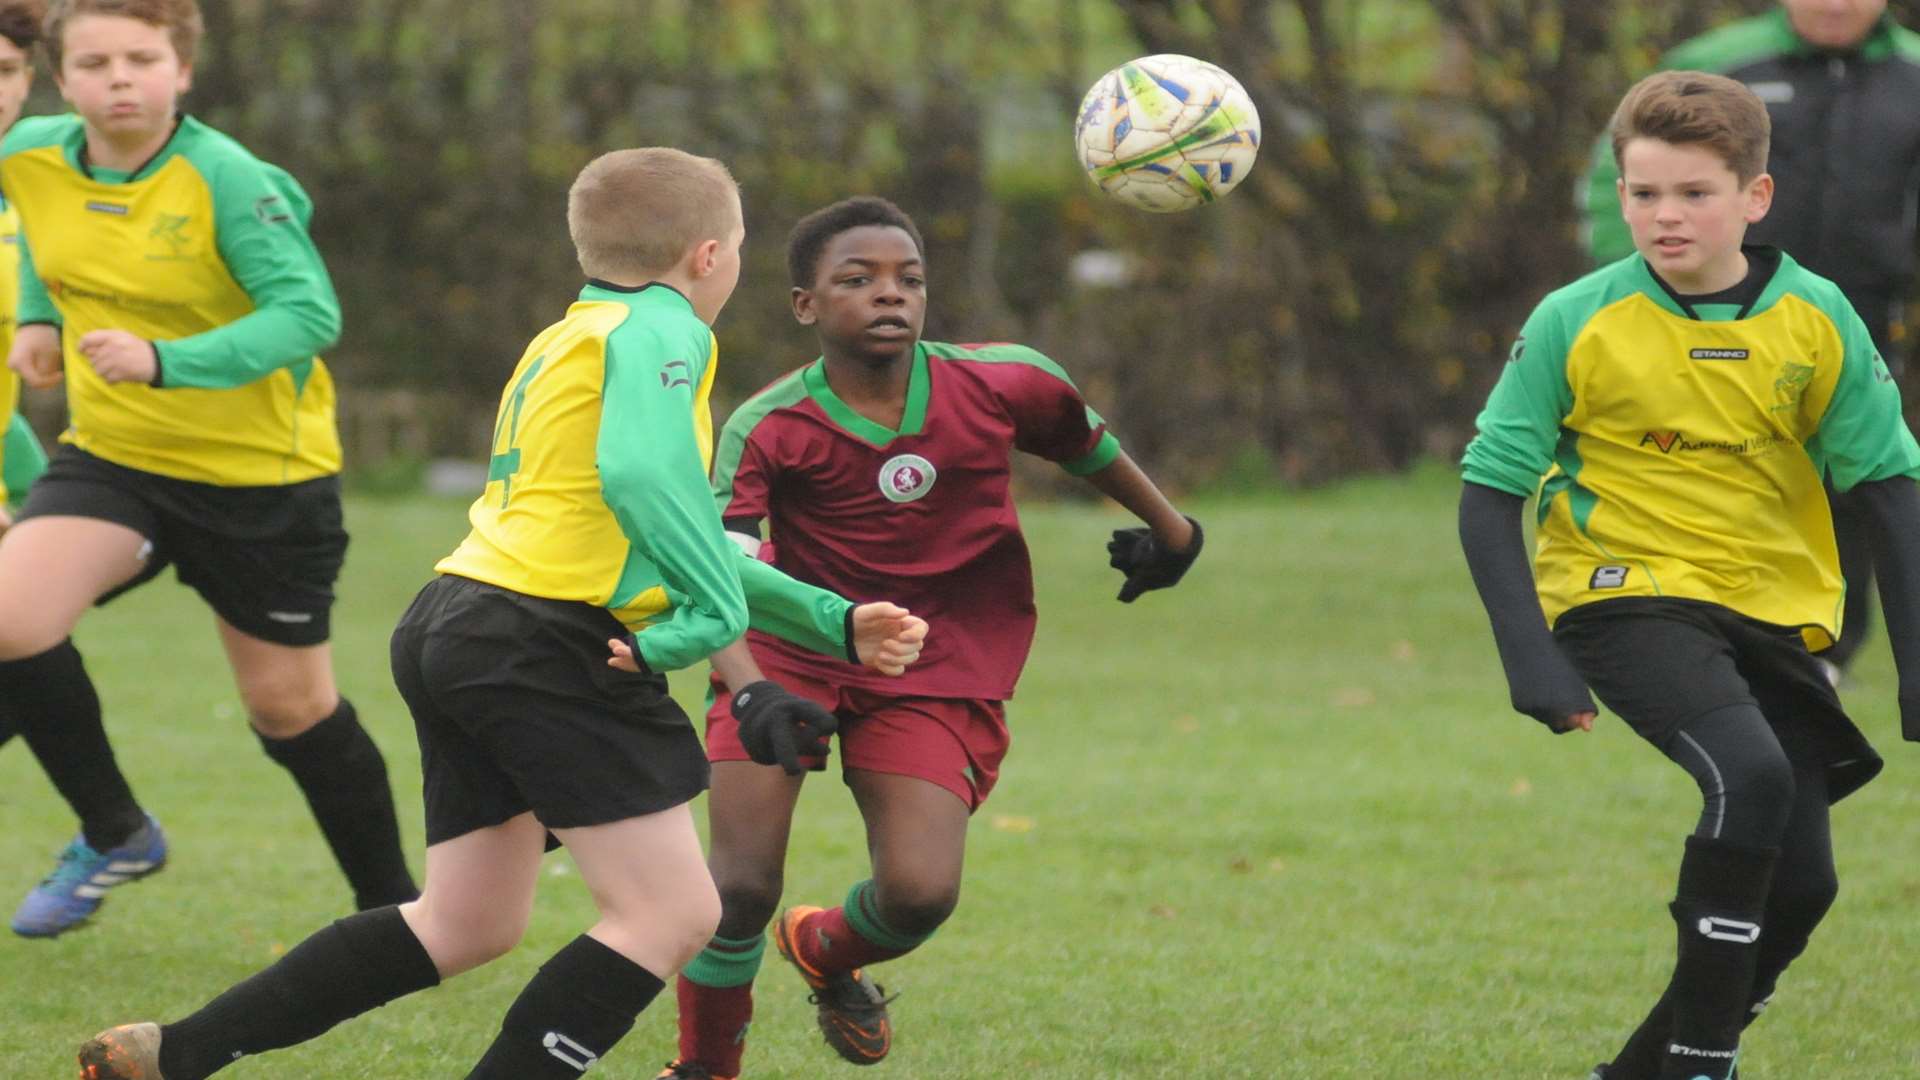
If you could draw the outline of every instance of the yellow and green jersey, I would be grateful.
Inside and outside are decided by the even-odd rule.
[[[1538,493],[1535,579],[1548,622],[1579,605],[1620,596],[1671,596],[1711,602],[1771,624],[1799,627],[1810,648],[1824,648],[1837,635],[1844,595],[1822,475],[1843,491],[1861,482],[1920,474],[1920,448],[1903,422],[1897,388],[1860,320],[1834,285],[1773,250],[1750,249],[1761,267],[1778,264],[1746,305],[1693,304],[1669,291],[1638,254],[1609,265],[1546,297],[1531,315],[1483,412],[1464,461],[1465,480],[1525,497]]]
[[[487,485],[469,510],[470,534],[435,569],[537,597],[589,603],[609,610],[637,634],[641,655],[655,672],[684,667],[733,642],[750,624],[821,651],[843,654],[848,601],[799,583],[747,557],[725,534],[707,485],[713,442],[709,397],[718,353],[713,335],[682,294],[658,283],[633,290],[596,282],[588,284],[563,319],[534,338],[507,384],[497,415]]]
[[[23,119],[0,142],[0,187],[20,212],[18,322],[55,324],[62,330],[70,426],[61,439],[117,464],[179,479],[229,486],[283,485],[340,471],[333,382],[316,352],[336,340],[341,319],[331,280],[307,232],[312,206],[297,181],[189,116],[155,157],[128,174],[88,165],[83,121],[69,115]],[[154,342],[161,366],[158,386],[106,383],[77,350],[86,332],[117,328]]]
[[[5,437],[0,437],[0,506],[23,498],[27,487],[44,470],[46,459],[36,437],[17,411],[21,384],[17,374],[0,370],[0,416],[6,423]],[[18,215],[12,205],[0,198],[0,357],[4,357],[11,348],[16,324],[14,310],[17,299],[19,238]]]

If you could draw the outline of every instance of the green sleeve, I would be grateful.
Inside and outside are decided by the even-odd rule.
[[[641,654],[650,669],[661,672],[689,666],[738,639],[747,627],[747,607],[737,566],[739,548],[727,538],[712,500],[694,426],[696,372],[692,386],[686,378],[662,379],[664,360],[684,357],[683,351],[660,348],[644,335],[617,333],[607,341],[601,424],[595,455],[604,499],[637,553],[651,562],[675,603],[668,617],[636,635]]]
[[[64,324],[35,268],[25,231],[21,229],[17,237],[18,261],[18,290],[16,316],[16,326],[31,324],[49,324],[57,327]]]
[[[1551,298],[1533,312],[1511,350],[1508,363],[1476,421],[1478,433],[1470,443],[1463,458],[1463,479],[1525,498],[1532,496],[1552,464],[1563,421],[1572,410],[1573,394],[1565,372],[1569,338],[1560,316],[1551,308]]]
[[[278,369],[306,362],[338,340],[341,312],[329,274],[307,231],[313,207],[294,178],[276,167],[251,159],[233,158],[209,166],[219,252],[230,273],[253,301],[254,310],[226,325],[185,338],[154,343],[161,362],[161,386],[168,388],[230,388],[250,383]]]
[[[17,502],[23,499],[32,482],[44,471],[47,459],[37,438],[22,416],[15,412],[0,445],[0,482],[4,485],[9,501]]]
[[[854,605],[837,594],[800,581],[740,550],[739,575],[745,592],[751,627],[809,649],[837,659],[847,659],[847,616]]]
[[[1816,434],[1808,443],[1808,453],[1825,469],[1835,489],[1845,492],[1860,483],[1905,475],[1920,477],[1920,447],[1904,421],[1898,387],[1886,363],[1878,353],[1862,320],[1836,295],[1835,302],[1842,310],[1826,307],[1838,325],[1845,350],[1841,372]]]
[[[1622,215],[1617,190],[1619,171],[1613,155],[1610,136],[1603,134],[1595,143],[1589,169],[1584,186],[1580,189],[1583,215],[1583,236],[1592,265],[1598,266],[1613,262],[1632,254],[1634,250],[1630,231]]]

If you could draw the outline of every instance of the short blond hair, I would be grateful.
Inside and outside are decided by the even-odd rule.
[[[1765,106],[1747,85],[1723,75],[1687,70],[1656,73],[1635,84],[1622,99],[1612,118],[1610,133],[1616,165],[1620,165],[1625,145],[1634,138],[1649,138],[1675,145],[1703,147],[1717,155],[1744,185],[1765,171],[1769,155],[1770,118]]]
[[[569,191],[567,219],[581,269],[592,279],[629,279],[671,270],[690,248],[708,239],[724,241],[740,222],[738,187],[722,162],[664,146],[612,151],[593,160],[582,170]]]
[[[166,30],[182,66],[192,65],[204,32],[204,23],[196,0],[53,0],[46,13],[43,26],[43,40],[55,73],[59,72],[64,58],[64,32],[71,19],[87,15],[119,16],[134,19]]]

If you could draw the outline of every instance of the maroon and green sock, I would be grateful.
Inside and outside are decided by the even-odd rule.
[[[823,910],[802,920],[796,928],[794,946],[801,962],[824,975],[846,972],[905,955],[931,937],[931,933],[918,935],[906,934],[889,927],[880,915],[874,883],[866,879],[851,888],[842,906]]]

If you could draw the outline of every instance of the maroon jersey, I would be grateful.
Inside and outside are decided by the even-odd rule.
[[[1010,455],[1016,448],[1058,463],[1075,476],[1095,472],[1114,461],[1120,446],[1059,365],[1031,349],[1013,344],[955,345],[922,341],[915,349],[900,430],[890,430],[859,415],[833,394],[821,359],[777,381],[741,405],[725,425],[715,460],[715,492],[728,528],[758,537],[762,519],[771,524],[760,556],[794,577],[860,602],[888,600],[902,605],[931,623],[923,655],[902,677],[890,677],[798,648],[758,631],[748,634],[754,650],[837,683],[899,695],[1004,699],[1011,695],[1032,643],[1035,615],[1030,559],[1010,494]]]

